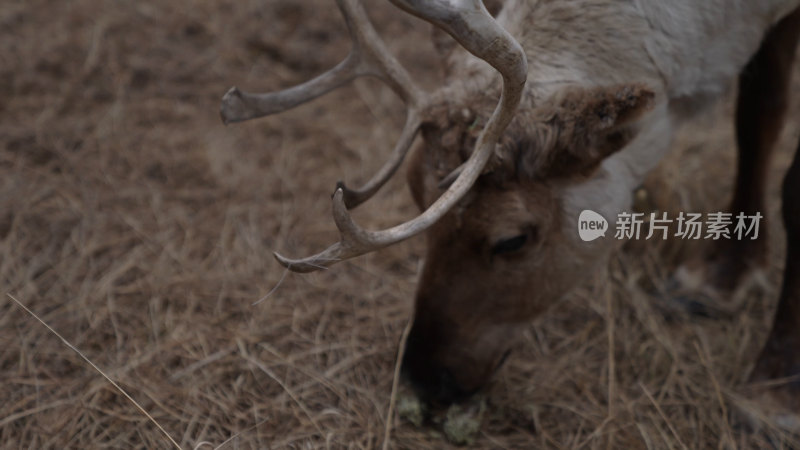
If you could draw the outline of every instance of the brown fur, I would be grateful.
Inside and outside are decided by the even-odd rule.
[[[635,85],[624,85],[608,88],[578,89],[566,90],[527,114],[520,114],[518,120],[529,125],[518,127],[519,139],[526,147],[515,149],[518,154],[506,159],[516,161],[516,172],[532,179],[558,178],[576,175],[587,175],[593,172],[604,159],[624,147],[636,135],[633,123],[652,107],[654,94],[644,87]]]

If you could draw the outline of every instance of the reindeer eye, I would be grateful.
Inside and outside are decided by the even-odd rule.
[[[505,239],[502,239],[495,243],[491,250],[492,254],[495,255],[510,253],[520,250],[525,244],[528,238],[527,234],[524,234]]]

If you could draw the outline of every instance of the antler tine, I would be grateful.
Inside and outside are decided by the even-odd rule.
[[[400,137],[397,142],[388,160],[375,175],[359,189],[350,189],[342,182],[337,183],[337,188],[343,189],[344,193],[344,202],[348,209],[353,209],[373,196],[394,174],[401,165],[417,134],[421,123],[420,114],[418,110],[412,108],[408,111],[405,124]]]
[[[220,110],[223,122],[228,124],[279,113],[316,98],[358,77],[365,76],[374,76],[380,78],[390,86],[404,101],[410,108],[420,108],[423,101],[422,92],[412,80],[408,73],[388,51],[370,22],[359,0],[336,0],[344,18],[353,44],[352,50],[344,60],[332,69],[305,83],[277,92],[262,94],[245,92],[233,86],[223,97]]]
[[[390,0],[397,6],[445,30],[470,52],[486,61],[502,74],[503,82],[501,97],[491,117],[479,136],[472,154],[456,179],[442,195],[423,213],[412,220],[383,231],[366,231],[353,221],[347,210],[342,189],[337,189],[333,197],[333,216],[340,233],[340,241],[319,254],[306,258],[294,260],[275,254],[279,262],[291,270],[299,272],[307,272],[321,269],[339,261],[364,254],[406,239],[423,231],[435,223],[445,214],[467,193],[479,176],[488,161],[499,138],[512,119],[521,98],[527,75],[527,62],[523,49],[488,13],[480,0]]]

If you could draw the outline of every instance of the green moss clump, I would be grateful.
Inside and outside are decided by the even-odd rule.
[[[426,413],[426,409],[423,403],[414,395],[402,393],[398,395],[397,404],[397,413],[401,418],[410,422],[418,427],[422,426]]]
[[[468,445],[472,444],[479,431],[485,409],[485,400],[482,399],[477,402],[463,405],[453,405],[448,409],[446,418],[443,425],[443,430],[448,440],[452,443],[458,445]]]

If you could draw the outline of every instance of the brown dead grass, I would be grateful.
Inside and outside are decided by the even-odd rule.
[[[224,128],[217,117],[219,98],[232,83],[253,90],[273,90],[309,78],[344,57],[348,44],[334,5],[325,0],[123,2],[12,0],[0,7],[0,289],[0,443],[7,448],[170,448],[169,442],[141,412],[49,331],[4,296],[11,292],[122,386],[183,448],[375,448],[382,445],[397,343],[409,317],[421,247],[419,239],[338,266],[321,274],[286,276],[270,255],[277,250],[294,256],[318,250],[336,237],[329,215],[329,192],[339,178],[363,182],[379,165],[400,128],[403,108],[388,90],[367,79],[279,117]],[[797,439],[766,424],[754,427],[736,409],[746,374],[766,334],[777,296],[782,264],[783,230],[772,220],[773,257],[768,268],[741,292],[745,311],[731,321],[663,320],[643,286],[661,284],[682,248],[639,244],[615,255],[608,268],[530,327],[491,389],[489,411],[475,448],[798,448]],[[672,156],[651,179],[650,192],[662,207],[698,211],[721,209],[730,191],[733,156],[728,104],[682,135]],[[370,8],[389,44],[428,87],[436,85],[438,67],[427,39],[428,29],[381,3]],[[415,213],[400,176],[356,216],[364,224],[375,227],[397,222]],[[397,421],[392,434],[392,448],[446,448],[439,434]],[[790,127],[775,162],[769,214],[774,220],[778,210],[777,186],[797,138],[797,127]],[[263,298],[281,280],[280,289]]]

